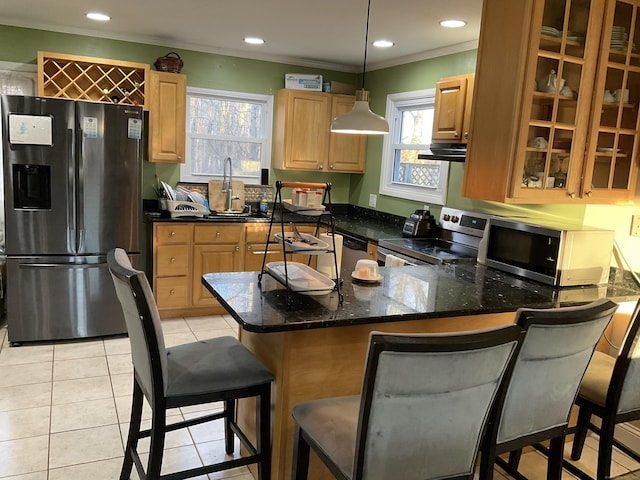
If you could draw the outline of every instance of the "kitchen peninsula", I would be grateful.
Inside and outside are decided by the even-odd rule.
[[[559,290],[477,265],[458,265],[389,267],[379,269],[383,277],[380,283],[362,284],[345,277],[341,289],[344,299],[341,305],[336,292],[327,295],[307,296],[288,291],[278,282],[266,274],[258,284],[258,272],[204,274],[202,283],[240,325],[239,339],[271,368],[276,377],[273,396],[273,479],[284,479],[290,477],[294,427],[290,408],[302,401],[333,396],[359,394],[361,385],[369,334],[373,330],[399,333],[464,331],[491,327],[511,323],[516,309],[520,307],[546,308],[579,304],[606,297],[618,302],[637,301],[640,293],[625,283]],[[312,455],[309,479],[332,478],[320,461]],[[241,403],[239,414],[246,427],[251,425],[253,408]]]

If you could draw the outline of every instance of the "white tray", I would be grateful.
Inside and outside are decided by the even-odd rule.
[[[313,216],[318,216],[323,214],[326,206],[322,205],[310,207],[306,206],[301,206],[293,204],[291,199],[283,199],[282,203],[285,209],[302,215]]]
[[[317,238],[312,235],[304,233],[299,233],[303,240],[295,240],[294,232],[284,232],[284,244],[287,251],[317,251],[322,252],[329,249],[329,244],[324,241]],[[282,243],[283,239],[282,233],[278,232],[273,237],[280,243]]]
[[[277,279],[286,285],[288,277],[288,285],[291,290],[307,295],[322,295],[330,293],[335,288],[335,282],[324,275],[304,264],[297,262],[286,262],[287,274],[285,277],[285,267],[283,261],[271,262],[266,264],[266,270]]]

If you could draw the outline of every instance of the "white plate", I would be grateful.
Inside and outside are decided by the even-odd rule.
[[[286,276],[285,273],[285,266],[283,261],[267,263],[266,270],[272,275],[284,284],[288,283],[289,288],[296,292],[307,295],[323,295],[332,292],[335,286],[335,282],[324,275],[304,264],[297,262],[286,262]]]
[[[318,216],[324,213],[325,209],[324,205],[309,207],[305,206],[301,206],[293,204],[291,199],[283,199],[283,206],[288,210],[302,215],[313,216]]]
[[[303,240],[295,240],[294,233],[292,232],[284,232],[284,238],[286,249],[290,251],[313,250],[325,251],[329,249],[329,244],[324,241],[317,238],[312,235],[304,233],[299,233]],[[282,243],[283,238],[282,233],[278,232],[274,236],[278,242]]]
[[[166,182],[162,181],[161,182],[168,199],[173,201],[177,200],[173,188],[169,186]]]
[[[369,283],[375,283],[380,281],[384,278],[383,277],[380,273],[377,277],[371,278],[363,278],[358,276],[354,270],[351,275],[353,279],[354,279],[358,281]]]

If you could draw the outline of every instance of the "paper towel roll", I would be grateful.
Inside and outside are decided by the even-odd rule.
[[[330,278],[335,280],[337,276],[335,272],[335,263],[337,260],[338,271],[340,271],[341,267],[343,244],[343,238],[340,234],[335,234],[335,251],[336,259],[334,260],[334,253],[323,253],[318,255],[316,270]],[[333,239],[334,235],[330,233],[319,234],[319,239],[329,244],[329,248],[333,250]]]

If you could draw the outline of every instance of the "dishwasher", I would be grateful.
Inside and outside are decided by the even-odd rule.
[[[342,278],[349,277],[354,270],[357,262],[359,260],[368,258],[367,253],[368,241],[343,232],[338,232],[343,238],[342,260],[340,269]]]

